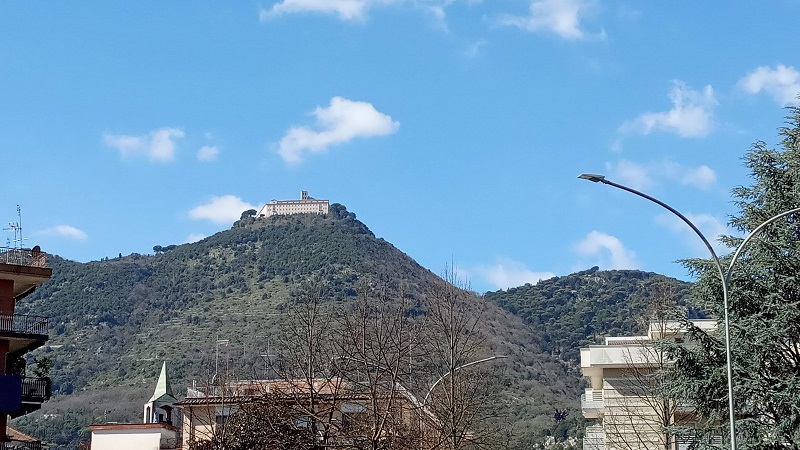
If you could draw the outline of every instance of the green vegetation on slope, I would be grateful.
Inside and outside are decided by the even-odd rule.
[[[541,339],[538,343],[541,349],[568,362],[579,363],[580,347],[601,343],[603,337],[639,334],[643,332],[643,318],[654,289],[658,285],[669,284],[678,303],[688,309],[690,317],[698,316],[696,312],[686,307],[689,295],[689,284],[657,274],[631,270],[600,271],[595,267],[588,270],[565,276],[542,281],[535,285],[526,285],[504,291],[489,292],[484,295],[486,299],[522,318],[536,330]]]
[[[296,288],[312,276],[326,283],[330,301],[348,302],[356,295],[357,283],[365,281],[402,286],[408,295],[420,298],[443,281],[384,240],[377,238],[342,205],[332,205],[329,216],[301,215],[257,220],[247,215],[232,228],[195,243],[182,245],[156,255],[134,255],[84,264],[52,257],[53,278],[19,304],[19,312],[51,317],[51,340],[30,357],[49,356],[53,361],[54,398],[38,413],[18,419],[16,425],[64,448],[75,448],[91,422],[140,420],[141,392],[153,388],[162,360],[168,360],[178,395],[194,380],[203,381],[214,372],[215,340],[228,339],[232,344],[220,349],[220,362],[241,378],[263,377],[265,368],[261,355],[274,345],[279,321]],[[514,448],[533,448],[579,435],[582,430],[578,400],[582,383],[576,363],[579,347],[595,342],[604,335],[633,333],[653,284],[674,283],[674,292],[684,298],[687,285],[658,275],[634,271],[603,272],[594,269],[532,285],[490,293],[474,301],[487,302],[481,330],[486,337],[486,353],[510,356],[497,362],[503,388],[500,395],[513,422]],[[554,421],[555,409],[567,412],[566,420]]]

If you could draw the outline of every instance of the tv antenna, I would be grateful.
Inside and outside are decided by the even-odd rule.
[[[8,228],[4,228],[4,230],[13,232],[14,236],[13,241],[11,238],[7,238],[7,247],[15,249],[19,249],[22,248],[22,243],[28,239],[23,237],[23,232],[21,214],[21,209],[19,205],[17,205],[16,208],[18,219],[16,222],[10,222]]]

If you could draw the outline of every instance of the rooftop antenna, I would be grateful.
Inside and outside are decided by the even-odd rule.
[[[19,205],[16,205],[16,209],[18,216],[18,222],[9,222],[9,227],[3,230],[9,231],[13,231],[14,235],[13,241],[7,237],[7,246],[10,248],[18,249],[22,248],[22,242],[28,239],[23,237],[23,232],[21,216],[21,209]]]

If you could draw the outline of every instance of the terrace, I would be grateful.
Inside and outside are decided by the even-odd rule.
[[[0,337],[9,341],[9,352],[14,353],[22,351],[28,351],[39,347],[47,341],[48,335],[49,319],[45,317],[29,315],[13,314],[0,314]]]
[[[42,268],[46,268],[46,254],[40,250],[39,251],[38,246],[33,249],[20,249],[16,248],[0,247],[0,264],[4,264]]]
[[[37,246],[32,249],[23,249],[0,247],[0,279],[11,280],[14,284],[13,291],[14,297],[18,300],[31,293],[36,287],[44,282],[52,276],[52,269],[47,268],[47,254],[43,252]]]

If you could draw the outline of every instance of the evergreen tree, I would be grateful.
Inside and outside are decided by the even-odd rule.
[[[789,214],[763,229],[749,242],[733,268],[729,288],[729,311],[737,442],[741,449],[800,449],[800,311],[800,214]],[[730,219],[730,225],[744,236],[774,216],[800,206],[800,108],[791,108],[786,125],[778,131],[782,139],[779,150],[769,149],[764,142],[756,142],[744,158],[753,182],[751,186],[740,186],[733,190],[734,202],[740,211]],[[691,335],[697,345],[670,348],[675,362],[672,381],[665,386],[666,390],[694,406],[702,420],[701,435],[729,436],[728,423],[726,362],[723,324],[721,319],[718,333],[711,335],[694,328]],[[699,279],[692,291],[698,305],[720,318],[724,315],[721,282],[715,265],[709,260],[690,260],[685,263]],[[742,237],[726,236],[722,241],[733,250],[742,243]],[[721,261],[726,268],[731,255]]]

